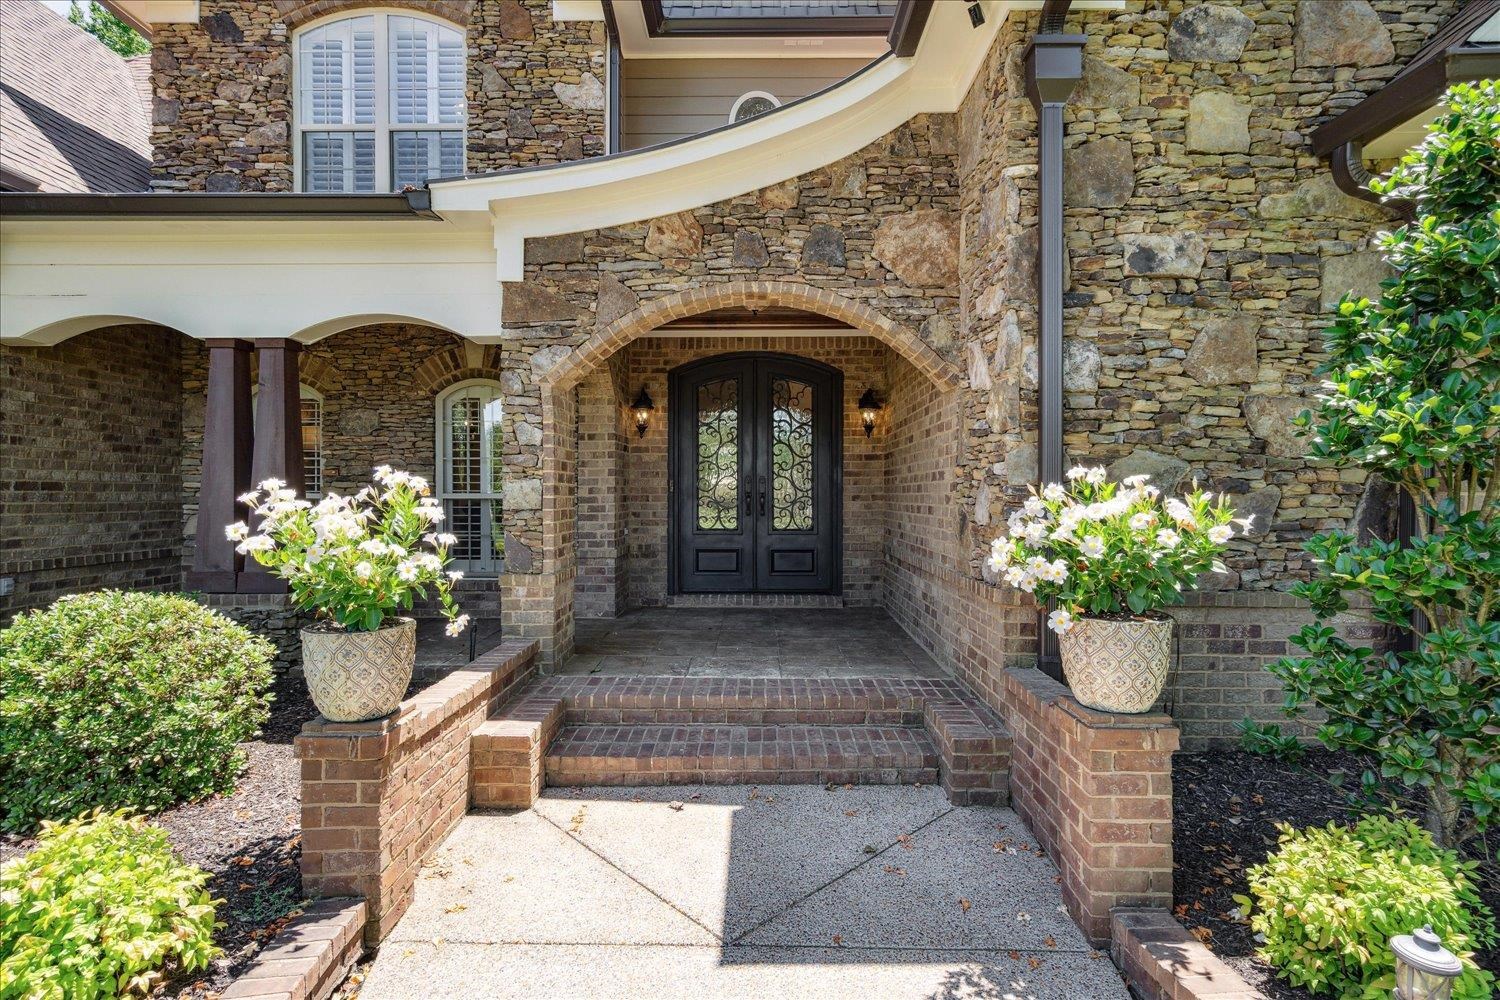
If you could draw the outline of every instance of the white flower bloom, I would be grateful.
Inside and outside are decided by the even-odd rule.
[[[444,519],[445,515],[443,509],[439,506],[424,503],[416,508],[415,513],[429,522],[433,524],[441,523]]]
[[[1065,634],[1074,626],[1075,622],[1073,615],[1065,610],[1059,609],[1052,612],[1048,618],[1048,626],[1059,635]]]
[[[1025,568],[1026,571],[1033,574],[1040,574],[1048,564],[1046,559],[1040,556],[1032,556],[1026,561]]]
[[[1026,514],[1032,517],[1044,517],[1047,513],[1047,509],[1043,501],[1035,495],[1027,499],[1023,505],[1023,509]]]
[[[1008,518],[1007,522],[1009,533],[1013,536],[1018,536],[1022,534],[1028,521],[1021,512],[1017,511],[1012,513]]]
[[[245,505],[253,506],[258,503],[260,496],[260,492],[256,490],[252,490],[237,497],[237,501]]]
[[[1011,557],[1011,549],[1003,540],[997,539],[992,542],[990,552],[990,560],[995,564],[994,572],[999,572],[1009,565]]]
[[[375,568],[373,564],[367,561],[360,561],[354,568],[354,575],[361,580],[367,580],[374,574]]]
[[[1090,535],[1085,538],[1080,548],[1083,554],[1087,557],[1092,559],[1096,559],[1100,558],[1104,555],[1105,549],[1104,543],[1101,537],[1096,535]]]
[[[249,536],[249,527],[243,522],[237,522],[225,527],[225,536],[228,540],[235,541],[241,541],[245,539]]]
[[[1138,531],[1144,531],[1150,528],[1155,521],[1155,515],[1153,512],[1143,511],[1132,516],[1129,523],[1132,529]]]
[[[1020,589],[1028,593],[1034,592],[1038,577],[1035,573],[1026,572],[1022,574],[1019,584]]]
[[[397,574],[400,579],[405,582],[413,582],[420,576],[420,569],[416,563],[411,561],[404,561],[397,566]]]
[[[275,547],[275,541],[270,537],[264,534],[247,536],[237,547],[237,551],[243,554],[247,554],[256,552],[267,551]]]
[[[1067,471],[1066,476],[1070,481],[1074,481],[1086,478],[1089,474],[1090,470],[1081,466],[1075,466]]]
[[[259,483],[259,488],[268,492],[273,492],[282,488],[286,485],[284,481],[276,478],[269,478]]]
[[[453,570],[448,572],[447,575],[449,581],[455,583],[463,579],[464,575],[462,571]]]
[[[1026,572],[1024,568],[1018,564],[1011,564],[1005,571],[1004,579],[1009,584],[1013,586],[1020,586],[1022,579],[1026,576]]]
[[[1066,496],[1065,488],[1061,484],[1055,483],[1049,483],[1043,488],[1042,495],[1045,500],[1055,502],[1062,501]]]
[[[1164,507],[1168,515],[1180,526],[1192,528],[1196,526],[1196,519],[1185,503],[1175,498],[1166,500]]]
[[[412,489],[419,493],[425,493],[430,490],[430,486],[428,482],[425,478],[418,476],[410,476],[408,482]]]
[[[1095,485],[1099,485],[1105,482],[1107,478],[1106,470],[1102,467],[1096,467],[1086,470],[1085,479],[1088,483]]]
[[[1180,537],[1176,531],[1168,528],[1163,528],[1158,531],[1156,537],[1157,544],[1168,550],[1173,549],[1180,543]]]
[[[1248,534],[1252,528],[1254,523],[1254,515],[1247,515],[1246,517],[1233,519],[1233,523],[1240,526],[1242,534]]]
[[[357,548],[361,551],[373,556],[378,557],[384,555],[388,551],[389,547],[383,540],[371,538],[358,543]]]
[[[1232,538],[1234,533],[1232,528],[1227,525],[1217,525],[1210,528],[1207,533],[1210,540],[1216,544],[1222,545],[1226,543]]]
[[[451,546],[456,544],[458,540],[455,534],[449,533],[439,533],[436,537],[437,544],[443,546]]]
[[[986,568],[991,575],[1000,575],[1006,568],[1006,564],[999,556],[992,554],[986,558],[985,563]]]
[[[1034,544],[1039,544],[1046,538],[1047,532],[1047,528],[1045,524],[1039,521],[1035,521],[1027,524],[1022,533],[1026,540]]]
[[[1045,565],[1039,573],[1040,578],[1049,582],[1060,584],[1064,583],[1068,576],[1068,568],[1064,560],[1058,559]]]
[[[457,618],[450,622],[445,627],[445,633],[450,637],[455,637],[462,633],[469,623],[470,619],[469,615],[465,614],[461,614]]]
[[[1150,476],[1146,474],[1140,474],[1125,478],[1122,483],[1126,488],[1136,489],[1144,486],[1149,481]]]

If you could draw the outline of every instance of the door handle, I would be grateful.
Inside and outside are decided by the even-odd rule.
[[[766,494],[764,490],[759,491],[759,515],[764,516],[766,512]]]

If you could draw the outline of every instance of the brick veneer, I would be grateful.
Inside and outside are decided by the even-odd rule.
[[[1116,908],[1111,917],[1111,957],[1124,975],[1134,995],[1144,1000],[1259,1000],[1263,995],[1195,938],[1163,908]]]
[[[342,983],[350,969],[363,953],[363,934],[369,909],[365,899],[326,899],[307,905],[299,916],[288,922],[246,971],[219,995],[219,1000],[324,1000]]]
[[[470,800],[470,738],[500,702],[535,675],[535,644],[509,640],[407,700],[390,716],[362,723],[332,723],[320,717],[307,724],[294,742],[302,770],[302,869],[304,889],[313,897],[362,896],[369,903],[365,940],[373,946],[386,936],[409,904],[420,863],[464,815]]]
[[[92,331],[51,347],[0,347],[0,577],[14,578],[14,593],[0,598],[0,624],[19,610],[46,605],[62,594],[101,587],[168,589],[176,587],[183,550],[176,493],[182,448],[181,334],[155,326],[116,326]]]
[[[1061,872],[1063,897],[1069,912],[1092,942],[1102,945],[1110,940],[1110,911],[1117,906],[1171,906],[1173,869],[1171,753],[1178,748],[1178,731],[1165,715],[1118,715],[1094,711],[1078,704],[1064,687],[1034,669],[1014,669],[1005,671],[1002,713],[1014,740],[1011,773],[1012,804]]]

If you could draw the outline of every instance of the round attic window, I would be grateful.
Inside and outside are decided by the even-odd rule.
[[[780,101],[772,94],[762,91],[752,91],[741,96],[734,103],[729,119],[730,123],[738,122],[768,112],[780,106]]]

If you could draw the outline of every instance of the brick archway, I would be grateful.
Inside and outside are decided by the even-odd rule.
[[[668,322],[693,316],[715,309],[740,306],[796,308],[837,319],[887,345],[943,389],[959,387],[962,373],[921,339],[915,331],[864,304],[828,290],[797,282],[733,281],[662,296],[645,302],[595,333],[549,370],[541,379],[544,392],[554,393],[572,388],[592,370],[623,347]]]
[[[335,13],[357,12],[360,7],[402,8],[443,19],[459,27],[467,27],[470,19],[470,6],[458,0],[275,0],[275,5],[283,23],[290,29],[296,29],[313,20]]]

